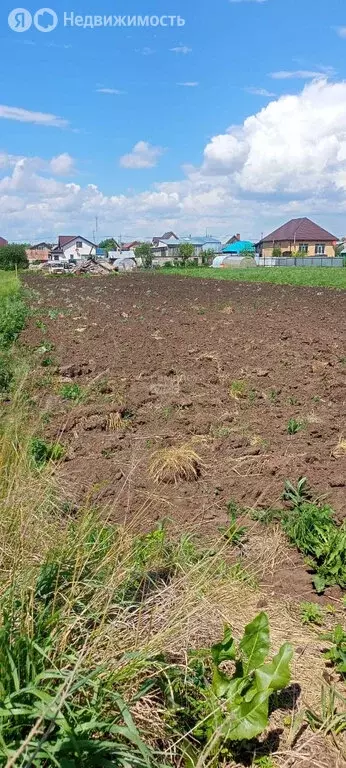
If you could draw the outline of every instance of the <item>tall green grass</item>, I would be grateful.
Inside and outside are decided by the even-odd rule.
[[[20,283],[18,277],[15,272],[0,270],[0,300],[11,295],[19,293],[20,288]]]
[[[16,339],[24,326],[27,315],[27,308],[23,298],[20,284],[16,275],[11,272],[0,272],[0,350],[8,349]]]

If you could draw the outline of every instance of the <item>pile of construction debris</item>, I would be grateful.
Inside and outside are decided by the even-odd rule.
[[[114,268],[112,264],[103,260],[97,260],[91,257],[77,265],[72,267],[69,271],[74,274],[104,274],[108,272],[113,272]]]
[[[120,271],[131,271],[136,268],[136,264],[133,259],[123,258],[118,258],[113,262],[97,259],[90,257],[89,259],[74,267],[69,271],[74,274],[97,274],[97,275]]]

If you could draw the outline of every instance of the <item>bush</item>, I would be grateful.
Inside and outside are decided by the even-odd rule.
[[[0,247],[0,269],[4,270],[25,269],[29,268],[29,262],[26,253],[26,245],[18,245],[13,243]]]

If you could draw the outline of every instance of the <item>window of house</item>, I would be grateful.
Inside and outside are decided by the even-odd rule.
[[[315,247],[315,255],[323,255],[325,252],[325,244],[316,244]]]
[[[77,242],[76,240],[76,247],[78,248],[82,248],[83,246],[83,245],[82,241],[78,240]]]
[[[308,243],[300,243],[299,246],[299,252],[304,253],[308,253]]]

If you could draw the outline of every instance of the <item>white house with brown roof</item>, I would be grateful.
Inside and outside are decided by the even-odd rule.
[[[57,246],[53,247],[51,253],[51,258],[53,261],[66,262],[87,260],[91,256],[95,256],[97,246],[87,239],[82,236],[63,235],[59,237]]]

